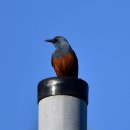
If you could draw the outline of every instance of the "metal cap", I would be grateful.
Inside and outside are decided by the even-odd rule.
[[[73,96],[83,100],[88,104],[88,85],[84,80],[76,78],[70,77],[59,78],[57,77],[51,77],[53,78],[48,78],[43,80],[39,82],[38,87],[38,103],[41,99],[51,96],[60,95],[64,95]]]

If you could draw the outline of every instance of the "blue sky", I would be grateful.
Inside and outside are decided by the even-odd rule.
[[[130,74],[130,1],[126,0],[111,0],[107,1],[99,0],[79,0],[81,1],[71,0],[7,0],[1,0],[0,3],[0,75],[0,123],[1,121],[0,129],[9,130],[37,130],[37,115],[38,110],[37,99],[37,85],[39,81],[48,77],[56,76],[51,65],[51,55],[54,50],[53,46],[44,42],[45,39],[53,37],[57,35],[62,35],[66,37],[75,51],[79,61],[79,78],[81,78],[88,82],[90,87],[88,111],[88,130],[130,130]]]

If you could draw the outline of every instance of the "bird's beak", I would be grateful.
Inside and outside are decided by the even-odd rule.
[[[54,43],[54,39],[47,39],[44,41]]]

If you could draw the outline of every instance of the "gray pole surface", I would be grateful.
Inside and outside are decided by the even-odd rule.
[[[38,111],[39,111],[38,115],[39,117],[38,126],[38,130],[87,130],[87,113],[88,93],[88,86],[86,82],[82,80],[75,78],[61,78],[63,79],[57,78],[48,78],[50,79],[46,79],[40,82],[38,86],[38,95],[39,107]]]

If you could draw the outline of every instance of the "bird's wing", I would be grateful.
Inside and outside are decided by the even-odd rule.
[[[51,58],[51,63],[53,68],[53,55]]]
[[[71,58],[70,62],[68,66],[70,66],[65,70],[69,71],[67,73],[71,76],[79,77],[78,76],[78,60],[76,55],[74,51],[72,49],[71,52]]]
[[[76,64],[78,64],[78,60],[76,55],[74,51],[72,49],[72,54],[74,57]]]

